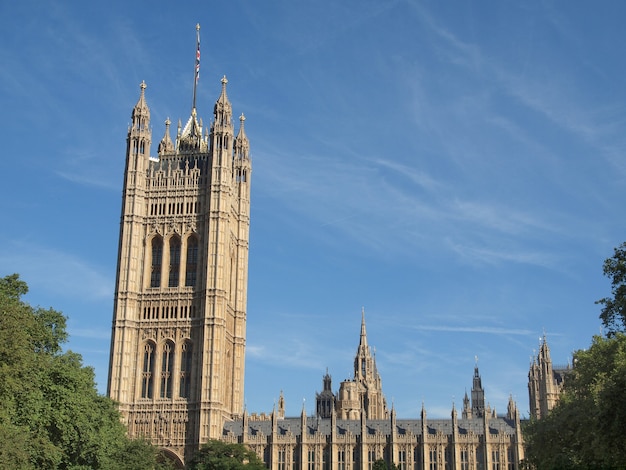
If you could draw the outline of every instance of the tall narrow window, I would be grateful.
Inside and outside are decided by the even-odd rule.
[[[437,461],[438,461],[437,457],[438,457],[437,449],[435,446],[431,446],[429,452],[430,470],[437,470],[438,466]]]
[[[163,242],[161,238],[157,236],[152,239],[151,248],[152,259],[151,260],[151,276],[150,287],[160,287],[161,281],[162,256],[163,250]]]
[[[181,351],[180,376],[180,385],[179,396],[182,398],[190,398],[191,371],[192,359],[192,345],[190,341],[185,341],[182,346]]]
[[[339,450],[337,455],[338,469],[339,470],[345,470],[346,466],[345,459],[345,451],[343,450]]]
[[[507,452],[507,466],[508,470],[514,470],[515,466],[516,459],[515,458],[515,452],[513,447],[508,447]]]
[[[461,468],[461,470],[469,470],[469,456],[468,449],[466,448],[462,448],[460,452]]]
[[[168,341],[164,343],[162,351],[161,377],[160,386],[160,398],[172,398],[172,375],[174,363],[174,348],[171,342]]]
[[[277,465],[278,470],[286,470],[286,449],[282,448],[278,450],[278,467]]]
[[[185,285],[192,287],[196,285],[196,280],[198,265],[197,267],[198,259],[198,239],[194,236],[189,236],[187,243],[187,251],[186,268]]]
[[[373,465],[376,460],[376,455],[374,450],[373,449],[369,449],[368,452],[368,470],[372,470],[373,469]]]
[[[169,266],[169,276],[168,287],[178,287],[179,283],[180,264],[181,246],[180,237],[174,236],[170,239],[169,246],[170,263]]]
[[[492,453],[492,466],[493,470],[500,470],[500,455],[499,450],[493,450]]]
[[[154,345],[150,342],[146,342],[144,346],[144,352],[142,372],[142,387],[141,398],[153,398],[154,362]]]
[[[398,470],[405,470],[407,469],[406,464],[406,451],[401,449],[398,453]]]

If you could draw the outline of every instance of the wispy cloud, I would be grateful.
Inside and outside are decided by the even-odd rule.
[[[13,241],[3,245],[3,249],[0,253],[0,265],[9,272],[18,272],[23,280],[27,282],[31,288],[36,287],[46,292],[53,292],[58,295],[86,300],[97,300],[110,299],[113,291],[113,280],[104,274],[97,268],[91,265],[86,261],[77,257],[73,254],[20,241]]]
[[[270,364],[275,367],[302,369],[322,370],[325,365],[316,350],[300,338],[289,339],[281,337],[267,344],[248,344],[246,347],[246,353],[252,361],[261,363]]]
[[[55,174],[60,177],[71,182],[86,186],[98,188],[119,192],[119,184],[113,182],[102,178],[102,177],[95,174],[87,173],[74,173],[67,171],[55,171]]]
[[[109,340],[111,337],[111,333],[109,329],[78,328],[75,328],[70,325],[69,330],[71,336],[75,338],[97,339],[100,340]]]
[[[409,328],[420,331],[456,332],[463,333],[474,333],[496,335],[519,335],[524,336],[533,335],[532,331],[525,329],[506,328],[490,326],[459,326],[437,325],[416,325]]]
[[[361,245],[387,255],[395,248],[410,246],[413,252],[423,250],[433,243],[449,248],[452,253],[463,258],[492,262],[512,261],[550,267],[555,260],[554,256],[524,247],[525,240],[568,231],[567,225],[557,226],[536,213],[518,209],[500,201],[481,201],[461,198],[457,192],[441,183],[424,170],[379,158],[335,161],[331,158],[311,156],[298,160],[299,172],[289,167],[294,164],[287,157],[260,158],[269,167],[261,169],[262,191],[271,191],[277,187],[290,192],[289,197],[281,196],[280,201],[302,215],[318,221],[321,227],[333,227]],[[374,188],[371,182],[377,180]],[[443,246],[441,240],[447,240]]]
[[[542,252],[532,249],[507,246],[500,249],[493,248],[493,245],[489,246],[477,246],[466,243],[460,243],[448,239],[448,244],[457,254],[461,258],[472,262],[492,264],[503,262],[511,262],[539,266],[552,269],[561,269],[559,262],[561,261],[558,255],[548,251]]]

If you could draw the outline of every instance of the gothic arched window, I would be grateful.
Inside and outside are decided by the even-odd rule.
[[[181,242],[179,236],[174,236],[170,239],[169,246],[169,254],[170,258],[169,269],[169,276],[168,287],[178,287],[179,281],[180,264],[181,246]]]
[[[153,398],[154,365],[154,352],[155,350],[153,342],[146,342],[144,345],[144,351],[142,371],[142,377],[141,398]]]
[[[198,265],[198,241],[196,236],[193,235],[188,238],[187,243],[186,271],[185,281],[185,285],[192,287],[196,285],[196,280]]]
[[[160,287],[161,283],[162,253],[163,255],[163,242],[161,237],[157,236],[152,239],[151,246],[151,270],[150,287]]]
[[[166,341],[163,346],[162,353],[161,378],[160,387],[160,398],[172,398],[172,376],[174,365],[174,346],[172,342]]]
[[[179,394],[180,398],[190,398],[191,371],[192,361],[192,345],[190,341],[186,341],[182,344],[181,351],[180,374],[180,387]]]

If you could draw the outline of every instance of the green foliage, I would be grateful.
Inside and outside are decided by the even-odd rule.
[[[564,391],[558,404],[547,417],[530,422],[524,431],[526,446],[526,462],[538,470],[549,469],[585,469],[589,468],[606,469],[626,468],[626,403],[623,398],[626,387],[626,335],[616,332],[610,338],[594,337],[592,345],[589,349],[576,352],[574,356],[574,368],[566,378]]]
[[[157,450],[144,441],[132,441],[128,439],[115,404],[109,398],[99,395],[96,390],[93,369],[83,366],[81,356],[70,351],[62,353],[62,344],[67,340],[66,319],[61,313],[52,309],[34,308],[20,299],[29,291],[27,285],[15,274],[0,279],[0,468],[40,469],[152,469],[157,468]]]
[[[374,463],[372,467],[373,470],[397,470],[397,466],[393,463],[389,465],[386,463],[384,459],[379,459],[374,462]]]
[[[260,470],[266,468],[264,464],[258,457],[255,452],[251,451],[242,444],[230,444],[219,441],[210,441],[201,447],[194,455],[191,461],[187,464],[186,468],[192,470],[237,470],[241,469],[254,470]]]
[[[603,325],[607,328],[609,337],[617,332],[626,330],[626,243],[622,243],[619,247],[614,249],[614,255],[604,261],[603,268],[603,274],[611,279],[612,291],[612,297],[607,297],[599,300],[595,303],[603,305],[600,316]]]

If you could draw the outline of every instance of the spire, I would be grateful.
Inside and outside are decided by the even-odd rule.
[[[543,336],[540,340],[540,347],[538,357],[539,363],[552,363],[551,359],[550,350],[548,345],[545,330]]]
[[[510,419],[515,419],[517,412],[517,408],[512,396],[510,393],[507,408],[507,418]]]
[[[170,137],[170,126],[171,122],[168,117],[165,122],[165,133],[159,145],[158,150],[158,154],[160,155],[163,153],[168,153],[173,151],[174,147],[173,143]]]
[[[367,340],[366,327],[364,313],[364,307],[362,307],[362,319],[361,324],[360,341],[359,345],[365,347],[367,347]]]
[[[208,147],[207,142],[202,137],[202,126],[201,121],[198,120],[196,109],[194,107],[189,118],[178,138],[178,150],[197,150],[206,151]]]
[[[284,419],[285,415],[285,402],[284,398],[283,391],[281,390],[278,402],[278,411],[277,411],[279,420],[280,419]]]
[[[245,117],[243,113],[240,116],[239,121],[240,119],[240,129],[237,136],[239,138],[247,138],[245,134],[244,127]]]
[[[145,90],[147,87],[146,83],[142,80],[140,84],[140,97],[136,105],[135,104],[135,109],[142,109],[147,108],[147,105],[145,99]]]
[[[146,102],[145,95],[145,90],[147,87],[145,81],[142,81],[140,85],[140,96],[136,104],[133,109],[132,114],[132,125],[134,129],[141,130],[145,129],[149,126],[150,112],[149,108]]]
[[[130,164],[129,170],[141,172],[144,168],[150,153],[151,138],[150,119],[150,111],[145,98],[145,93],[146,85],[143,80],[140,85],[140,96],[131,114],[132,122],[128,129],[127,142],[127,158],[131,156],[140,158]]]
[[[233,136],[234,133],[232,119],[232,106],[228,99],[226,92],[226,85],[228,81],[225,76],[221,79],[222,87],[221,93],[214,106],[214,121],[211,126],[211,130],[214,135],[219,135],[221,140],[226,135]],[[214,143],[214,146],[220,147],[219,141]]]
[[[218,102],[223,103],[227,103],[228,99],[226,91],[226,86],[228,82],[226,75],[224,75],[221,80],[222,86],[220,97],[218,98]]]
[[[239,118],[240,122],[240,126],[239,131],[235,139],[235,158],[241,160],[245,160],[249,159],[249,151],[250,145],[244,129],[245,117],[243,112]]]

